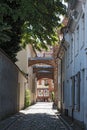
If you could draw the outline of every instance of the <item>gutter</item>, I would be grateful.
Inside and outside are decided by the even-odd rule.
[[[73,129],[68,122],[61,117],[61,115],[58,115],[59,119],[64,123],[68,130],[73,130]]]

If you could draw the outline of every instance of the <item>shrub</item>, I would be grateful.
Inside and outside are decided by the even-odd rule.
[[[30,99],[30,93],[29,89],[25,89],[25,108],[29,106],[31,104]]]
[[[54,101],[55,97],[54,96],[54,92],[52,92],[52,101]]]

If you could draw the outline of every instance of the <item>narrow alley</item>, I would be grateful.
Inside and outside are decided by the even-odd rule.
[[[56,114],[58,112],[54,109],[53,108],[53,103],[43,102],[38,102],[40,103],[35,103],[37,104],[33,105],[30,107],[24,110],[20,111],[20,113],[11,117],[6,120],[2,121],[0,124],[0,130],[69,130],[71,129],[66,126],[65,125]]]
[[[24,0],[1,0],[0,5],[0,55],[0,130],[87,130],[87,0]]]

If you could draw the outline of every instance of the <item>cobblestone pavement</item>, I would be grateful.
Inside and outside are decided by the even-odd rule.
[[[7,120],[2,122],[0,125],[0,130],[69,130],[65,125],[58,117],[59,116],[55,116],[57,115],[54,113],[58,111],[52,109],[52,103],[47,103],[48,102],[44,103],[38,103],[30,107],[25,110],[20,111],[20,113],[12,117]]]

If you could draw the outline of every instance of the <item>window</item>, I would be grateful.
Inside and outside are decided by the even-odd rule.
[[[71,55],[70,59],[70,63],[72,63],[73,59],[73,37],[71,37],[70,50],[70,57]]]
[[[39,80],[39,85],[41,85],[41,80]]]
[[[77,28],[77,54],[79,51],[79,25]]]
[[[42,96],[43,98],[43,90],[38,90],[38,96]]]
[[[70,55],[70,46],[68,46],[68,48],[66,52],[67,64],[67,69],[69,67]]]
[[[45,89],[44,92],[44,96],[49,96],[49,90]]]
[[[76,89],[75,87],[76,92],[75,95],[76,93],[75,105],[75,109],[79,111],[80,109],[80,72],[78,72],[76,76],[76,87],[75,85]]]
[[[68,55],[68,64],[70,64],[70,57],[71,59],[70,53],[71,49],[69,44],[68,50],[69,48]],[[71,43],[70,42],[70,44],[71,44]]]
[[[63,104],[64,102],[64,95],[65,97],[64,90],[64,80],[63,83],[63,88],[62,92],[63,90],[62,99]]]
[[[74,110],[75,98],[75,76],[74,76],[70,79],[72,79],[72,107]]]
[[[72,78],[72,107],[75,111],[76,110],[80,111],[80,72],[78,72],[75,77],[74,75]]]
[[[44,80],[41,80],[41,83],[44,87],[45,81]]]
[[[84,42],[85,44],[84,40],[85,42],[85,18],[84,14],[83,14],[80,21],[80,48],[81,50],[84,46]]]
[[[75,56],[77,56],[79,51],[79,25],[76,29],[74,36],[75,36]]]
[[[83,13],[82,20],[82,26],[83,24],[82,28],[82,32],[84,33],[82,33],[83,37],[82,42],[84,46],[85,34],[85,20],[84,15]]]
[[[44,85],[46,86],[50,85],[48,83],[48,80],[43,81],[46,83]]]

